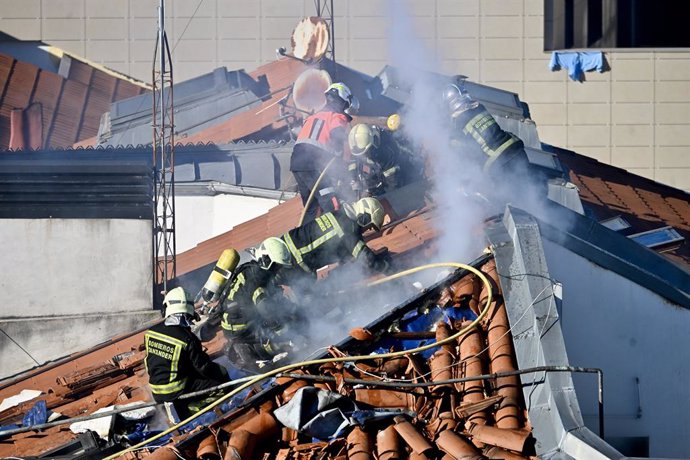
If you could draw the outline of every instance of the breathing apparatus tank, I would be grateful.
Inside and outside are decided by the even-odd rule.
[[[225,249],[222,253],[201,291],[201,296],[204,306],[217,301],[219,298],[223,289],[232,276],[233,272],[239,263],[240,257],[238,252],[234,249]]]

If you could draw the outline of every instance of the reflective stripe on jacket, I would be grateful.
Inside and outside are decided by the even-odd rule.
[[[272,279],[270,273],[266,270],[261,269],[256,261],[251,261],[241,265],[237,269],[224,304],[221,326],[231,338],[249,333],[251,329],[257,321],[255,307],[259,301],[272,294],[276,287],[272,285]]]
[[[192,333],[190,328],[177,325],[167,325],[163,322],[152,326],[145,334],[145,347],[146,351],[145,364],[149,379],[149,385],[157,402],[172,401],[185,391],[188,386],[199,380],[209,380],[218,384],[228,381],[227,371],[220,365],[211,361],[210,357],[204,352],[199,338]]]
[[[376,257],[363,241],[361,234],[361,227],[346,215],[344,210],[327,213],[305,224],[286,233],[282,237],[291,252],[294,262],[307,272],[314,272],[320,268],[330,264],[359,258],[363,256],[367,265],[371,267],[376,263]]]
[[[320,148],[333,155],[338,156],[342,154],[343,145],[334,145],[332,134],[333,130],[339,128],[344,128],[348,125],[349,121],[346,115],[339,113],[326,111],[322,111],[309,116],[305,121],[303,126],[298,135],[295,145],[306,143]]]
[[[183,352],[187,347],[187,343],[174,337],[151,330],[145,332],[146,366],[149,373],[149,385],[154,394],[164,395],[182,392],[185,387],[187,379],[186,375],[179,375],[180,358]]]
[[[457,117],[464,133],[472,137],[484,153],[489,157],[483,166],[486,171],[497,159],[500,155],[510,147],[519,142],[521,143],[520,139],[500,127],[493,116],[489,113],[483,105],[481,104],[474,108],[461,113]]]

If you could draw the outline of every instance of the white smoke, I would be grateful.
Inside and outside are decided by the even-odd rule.
[[[439,252],[438,258],[446,261],[467,262],[477,257],[483,245],[480,229],[483,220],[487,215],[486,203],[475,193],[482,188],[483,175],[478,165],[461,157],[450,145],[451,134],[447,114],[442,107],[442,91],[445,85],[431,72],[440,73],[440,66],[432,50],[426,48],[423,41],[414,34],[415,26],[410,18],[408,1],[390,0],[388,6],[389,56],[391,64],[397,69],[403,82],[411,88],[411,96],[402,113],[403,132],[417,148],[423,150],[429,159],[427,176],[432,180],[433,188],[432,193],[438,214],[441,218],[437,229],[441,236],[438,243]]]
[[[487,217],[503,212],[505,204],[519,198],[520,206],[538,208],[539,195],[530,184],[526,174],[517,185],[489,179],[483,172],[480,162],[463,155],[463,151],[451,145],[451,130],[447,113],[442,102],[442,93],[445,83],[437,76],[442,73],[435,56],[414,33],[415,26],[408,11],[406,0],[388,0],[388,43],[390,64],[395,67],[404,83],[411,88],[410,98],[401,114],[403,135],[419,150],[429,157],[427,176],[431,181],[438,233],[436,260],[467,263],[478,257],[486,244],[484,233],[484,222]],[[309,346],[287,358],[293,361],[318,348],[327,346],[345,338],[351,328],[367,325],[414,295],[413,281],[422,281],[426,287],[435,281],[439,273],[418,274],[395,283],[385,284],[366,290],[362,287],[369,274],[362,272],[360,264],[347,264],[331,274],[329,280],[332,290],[350,293],[345,299],[322,298],[322,305],[313,306],[302,333],[309,338]]]

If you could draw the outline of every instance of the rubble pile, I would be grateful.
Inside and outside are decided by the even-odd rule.
[[[425,302],[380,330],[356,329],[350,332],[353,339],[340,349],[331,347],[330,356],[337,356],[372,353],[372,359],[350,363],[339,362],[304,367],[278,375],[272,392],[264,392],[267,396],[233,412],[210,426],[174,439],[163,447],[126,454],[128,458],[167,458],[296,460],[321,459],[388,460],[410,458],[478,459],[483,458],[521,459],[532,457],[534,445],[517,375],[487,379],[485,374],[510,372],[516,369],[511,335],[494,265],[492,259],[481,268],[493,282],[493,299],[482,321],[456,340],[426,352],[390,358],[377,358],[376,354],[415,348],[420,344],[443,340],[470,326],[487,302],[487,290],[475,275],[467,275],[444,289],[430,302]],[[425,330],[411,330],[411,323],[419,324],[420,318],[433,319]],[[446,320],[437,321],[438,313]]]

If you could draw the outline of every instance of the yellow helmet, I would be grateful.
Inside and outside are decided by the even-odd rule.
[[[373,226],[378,231],[382,228],[385,212],[382,205],[377,199],[370,197],[365,197],[356,202],[353,206],[356,216],[357,223],[363,227]]]
[[[166,293],[163,304],[166,308],[165,311],[165,318],[166,318],[174,314],[179,314],[184,313],[194,317],[196,314],[194,307],[194,303],[190,300],[191,298],[182,287],[177,287]]]
[[[291,266],[291,255],[286,244],[282,239],[275,237],[269,237],[258,246],[254,254],[256,260],[263,269],[268,270],[273,267],[273,263],[284,266]]]
[[[359,156],[367,153],[372,148],[378,148],[380,144],[380,133],[378,127],[362,124],[358,124],[353,126],[348,136],[348,140],[351,152],[353,156]]]
[[[353,97],[351,92],[349,88],[343,83],[338,82],[330,84],[324,93],[328,97],[339,99],[344,105],[343,109],[348,109],[352,105]]]
[[[401,118],[399,114],[396,113],[391,115],[387,118],[387,128],[391,131],[395,131],[399,129],[400,127],[401,122]]]

